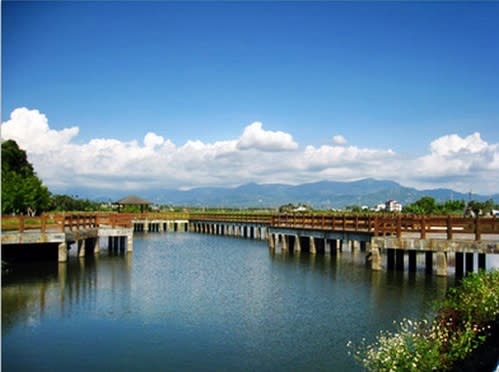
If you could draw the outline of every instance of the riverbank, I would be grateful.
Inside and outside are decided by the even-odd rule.
[[[407,319],[400,323],[396,332],[381,332],[373,344],[361,344],[354,353],[356,360],[367,369],[373,371],[403,370],[408,371],[434,370],[447,371],[494,371],[499,359],[499,270],[468,275],[460,285],[450,289],[444,300],[440,301],[436,307],[435,318],[431,320],[414,321]]]

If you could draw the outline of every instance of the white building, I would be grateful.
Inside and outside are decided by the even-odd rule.
[[[389,200],[385,202],[385,210],[391,212],[401,212],[402,210],[402,204],[395,200]]]

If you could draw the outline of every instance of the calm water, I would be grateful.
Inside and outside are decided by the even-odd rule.
[[[104,249],[99,258],[82,261],[73,256],[68,264],[23,264],[2,280],[2,366],[4,371],[121,370],[156,370],[187,371],[254,370],[264,371],[359,370],[344,345],[350,340],[357,343],[363,336],[371,340],[379,330],[393,328],[393,320],[400,320],[404,317],[420,317],[429,311],[431,302],[444,294],[453,279],[424,276],[421,272],[411,276],[406,273],[371,272],[363,264],[363,255],[344,252],[336,258],[329,256],[294,256],[270,255],[265,242],[187,233],[157,233],[135,237],[133,254],[109,256]]]

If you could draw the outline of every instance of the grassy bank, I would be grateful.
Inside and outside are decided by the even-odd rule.
[[[450,289],[445,299],[438,303],[434,319],[416,321],[405,319],[399,324],[395,332],[382,331],[376,338],[375,343],[355,346],[349,345],[353,350],[353,355],[360,364],[370,371],[474,371],[492,371],[498,361],[499,341],[499,270],[468,275],[458,287]]]

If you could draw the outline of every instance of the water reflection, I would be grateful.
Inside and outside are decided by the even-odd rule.
[[[265,242],[188,233],[137,234],[132,255],[107,255],[104,250],[99,257],[81,260],[73,256],[67,264],[37,264],[16,267],[2,282],[3,357],[5,370],[165,370],[351,370],[356,368],[345,347],[347,342],[373,337],[382,329],[391,329],[394,322],[406,317],[418,317],[427,312],[432,301],[443,296],[448,286],[453,284],[453,278],[438,278],[423,273],[377,272],[366,269],[365,254],[357,250],[345,250],[335,255],[285,254],[269,253]]]
[[[97,302],[97,297],[107,290],[113,293],[130,293],[131,279],[132,255],[121,254],[114,257],[110,255],[103,255],[95,257],[73,258],[67,263],[53,263],[49,262],[25,263],[14,266],[9,273],[2,277],[2,330],[6,331],[15,324],[33,325],[38,323],[43,316],[57,317],[66,317],[83,310],[94,310]]]

